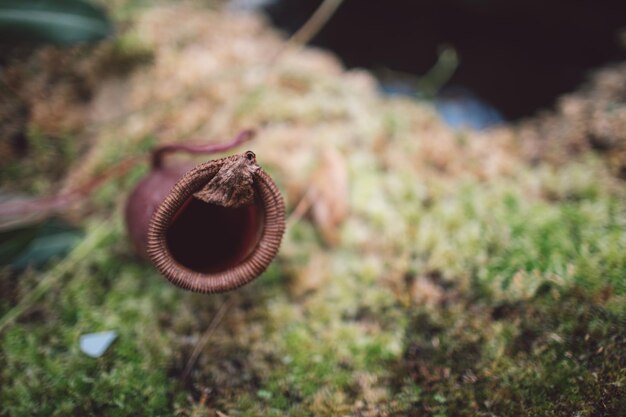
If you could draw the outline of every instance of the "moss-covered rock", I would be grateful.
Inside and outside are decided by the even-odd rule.
[[[537,152],[539,140],[552,140],[537,127],[530,136],[527,126],[508,126],[484,133],[451,131],[440,122],[431,104],[379,97],[374,80],[365,72],[344,70],[330,55],[310,49],[291,49],[258,18],[181,5],[140,11],[127,35],[149,50],[152,60],[97,86],[88,107],[91,123],[67,139],[89,135],[89,147],[60,148],[57,168],[63,179],[32,168],[30,178],[5,176],[35,192],[71,189],[128,157],[143,154],[155,143],[230,136],[243,127],[256,126],[260,135],[249,145],[284,193],[288,208],[288,227],[278,259],[261,278],[233,293],[208,296],[187,293],[172,286],[134,253],[122,227],[121,210],[128,192],[148,168],[143,163],[97,190],[74,222],[84,228],[84,238],[65,258],[50,261],[48,268],[0,271],[0,312],[0,415],[216,415],[220,416],[403,415],[625,415],[626,196],[607,156],[586,145],[573,152],[560,141],[550,142],[549,152]],[[79,352],[79,335],[100,330],[117,330],[119,337],[102,358],[92,359]],[[48,132],[42,128],[33,138],[46,145]]]

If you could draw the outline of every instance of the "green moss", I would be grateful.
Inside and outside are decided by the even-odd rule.
[[[608,311],[579,289],[563,292],[551,289],[523,303],[503,303],[496,305],[477,305],[469,313],[463,308],[449,308],[437,313],[417,313],[407,329],[406,349],[399,376],[409,374],[412,379],[408,384],[416,384],[422,388],[421,396],[413,402],[414,412],[443,412],[449,415],[575,415],[624,415],[626,404],[623,400],[626,389],[626,335],[623,318]],[[406,391],[406,381],[398,391]]]
[[[78,333],[53,328],[36,331],[25,327],[11,329],[4,337],[2,345],[5,364],[3,371],[3,390],[2,394],[3,414],[14,416],[52,415],[56,416],[73,415],[94,415],[101,412],[111,415],[163,415],[168,406],[169,383],[163,373],[141,365],[142,360],[141,353],[132,340],[133,334],[123,333],[111,350],[115,352],[102,359],[90,359],[77,350]]]
[[[610,284],[619,295],[624,293],[623,277],[626,272],[626,254],[618,248],[624,248],[624,235],[615,216],[611,215],[616,200],[607,199],[600,201],[567,202],[551,204],[540,202],[521,205],[517,204],[505,206],[504,212],[496,214],[498,220],[502,220],[506,227],[503,231],[500,226],[499,235],[507,237],[494,244],[491,261],[483,272],[483,279],[500,282],[503,290],[507,290],[517,274],[522,274],[525,281],[522,285],[536,285],[541,283],[540,279],[553,279],[563,284],[573,283],[589,286],[591,291]],[[589,268],[590,263],[597,268]]]
[[[0,400],[3,415],[19,416],[50,415],[168,415],[173,400],[173,385],[166,374],[170,343],[158,324],[160,315],[174,307],[174,292],[158,280],[146,279],[155,275],[151,268],[139,267],[133,259],[125,260],[114,251],[104,250],[119,241],[119,225],[102,234],[102,229],[91,229],[91,233],[101,234],[94,250],[87,259],[72,265],[71,273],[64,274],[42,296],[40,301],[18,325],[9,326],[1,335],[0,344],[2,364]],[[86,356],[78,348],[79,335],[102,330],[116,330],[120,335],[103,357],[95,359]],[[70,253],[69,259],[60,263],[73,261]]]
[[[354,172],[351,199],[353,210],[342,231],[342,246],[324,249],[312,224],[303,220],[287,231],[280,258],[260,279],[232,294],[209,297],[188,294],[169,285],[150,267],[133,256],[117,215],[100,227],[88,222],[84,242],[41,277],[28,270],[18,277],[16,299],[2,298],[3,315],[35,291],[38,295],[20,318],[0,333],[2,370],[0,397],[8,415],[86,414],[136,415],[139,408],[146,415],[210,415],[214,409],[231,416],[270,415],[308,416],[376,412],[403,415],[572,415],[623,415],[625,335],[623,331],[626,264],[625,203],[621,196],[583,178],[563,196],[526,193],[528,183],[543,190],[552,179],[540,171],[485,184],[470,179],[450,183],[435,177],[414,185],[409,165],[385,170],[371,158],[359,157],[349,161]],[[102,359],[90,359],[77,350],[79,336],[85,332],[116,329],[120,336]],[[104,211],[113,205],[119,184],[133,184],[146,168],[140,165],[127,176],[104,187],[93,201]],[[185,369],[193,351],[222,307],[228,311],[210,335],[187,376]],[[418,279],[430,285],[431,296],[411,287]]]

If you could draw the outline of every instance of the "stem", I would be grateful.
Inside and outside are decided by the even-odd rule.
[[[56,213],[61,212],[88,195],[105,182],[111,179],[122,176],[128,172],[142,157],[132,157],[112,167],[96,177],[76,188],[70,191],[54,195],[9,201],[0,205],[0,230],[20,224],[23,221],[33,221],[42,218],[48,217]]]
[[[231,296],[222,302],[202,336],[198,341],[187,363],[182,375],[182,379],[185,380],[189,375],[196,361],[209,340],[211,335],[217,328],[234,301],[234,300]]]
[[[32,222],[61,212],[89,195],[97,188],[109,180],[123,176],[144,157],[139,156],[127,159],[114,166],[82,185],[70,191],[54,195],[9,201],[5,203],[0,203],[0,230],[15,226],[25,222]],[[242,130],[231,142],[212,144],[195,144],[191,145],[181,144],[172,144],[159,147],[152,152],[152,168],[156,169],[162,166],[165,154],[182,151],[193,154],[208,154],[226,151],[235,147],[253,138],[256,132],[252,129]]]
[[[292,45],[303,45],[308,43],[311,39],[315,37],[334,14],[338,7],[342,4],[343,0],[324,0],[322,3],[309,19],[288,41]]]
[[[247,129],[238,133],[231,141],[226,143],[196,144],[168,144],[159,147],[152,152],[151,165],[153,169],[157,169],[163,167],[163,160],[166,154],[177,152],[186,152],[192,154],[211,154],[226,151],[238,146],[243,143],[252,139],[256,132],[252,129]]]
[[[303,24],[297,32],[292,35],[276,54],[272,56],[269,62],[270,64],[274,64],[286,51],[292,48],[299,48],[306,44],[318,34],[332,17],[338,8],[343,2],[343,0],[324,0],[307,21]]]

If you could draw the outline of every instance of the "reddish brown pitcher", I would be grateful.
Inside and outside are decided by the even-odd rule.
[[[253,131],[243,131],[231,143],[223,145],[167,145],[153,151],[152,170],[136,187],[128,199],[125,215],[129,235],[139,253],[150,258],[162,274],[175,285],[196,292],[211,293],[228,291],[250,282],[262,273],[277,254],[285,227],[285,209],[282,197],[270,176],[257,164],[255,154],[250,151],[194,166],[190,164],[165,164],[164,155],[176,152],[203,154],[225,151],[252,138]]]

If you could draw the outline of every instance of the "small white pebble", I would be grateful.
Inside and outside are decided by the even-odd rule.
[[[91,333],[82,335],[80,338],[80,348],[82,352],[91,357],[96,358],[101,357],[117,337],[117,331],[105,331],[103,332]]]

